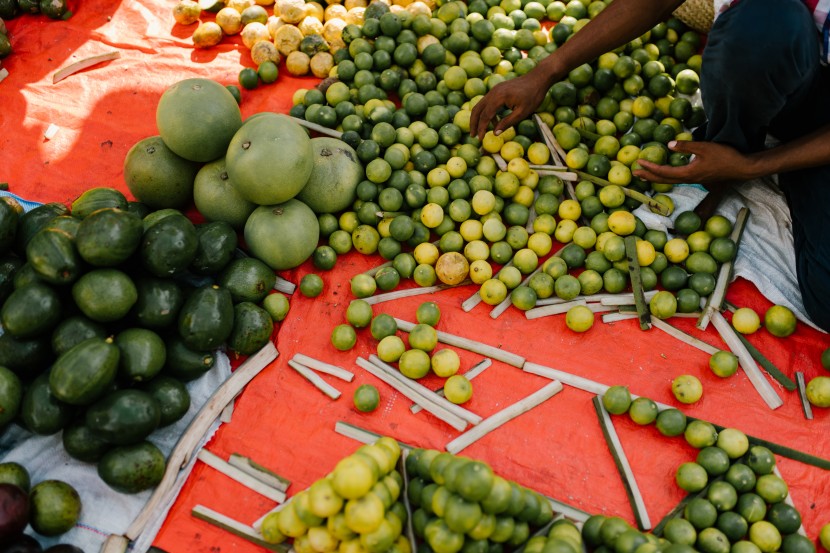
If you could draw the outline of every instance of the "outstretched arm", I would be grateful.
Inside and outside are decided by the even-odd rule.
[[[709,142],[698,142],[676,141],[670,144],[670,150],[695,155],[694,159],[687,165],[678,167],[659,165],[643,160],[638,160],[643,169],[633,172],[636,176],[652,182],[669,183],[697,183],[705,185],[745,181],[764,176],[822,165],[830,164],[830,124],[798,139],[773,148],[750,154],[742,154],[730,146]]]
[[[535,69],[523,76],[499,84],[477,103],[472,112],[470,124],[470,133],[482,139],[489,124],[503,107],[511,109],[512,113],[497,123],[494,130],[497,134],[531,115],[543,100],[548,89],[556,82],[565,77],[570,70],[626,43],[642,35],[658,23],[667,19],[675,8],[684,0],[616,0],[611,3],[581,30],[570,38],[552,54],[542,60]]]

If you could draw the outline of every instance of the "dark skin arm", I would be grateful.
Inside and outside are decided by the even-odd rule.
[[[553,53],[540,62],[536,68],[525,75],[499,84],[480,100],[472,110],[470,125],[470,134],[483,138],[489,124],[504,107],[511,109],[511,114],[495,124],[494,132],[498,134],[530,116],[543,100],[548,89],[555,83],[565,77],[570,70],[584,63],[590,62],[602,54],[615,49],[640,36],[660,22],[666,20],[674,9],[684,0],[616,0],[610,4],[595,18]]]
[[[694,159],[687,165],[678,167],[659,165],[643,160],[638,160],[643,169],[633,172],[636,176],[653,182],[670,183],[700,183],[706,185],[714,185],[745,181],[764,176],[822,165],[830,164],[830,124],[798,139],[773,148],[750,154],[742,154],[730,146],[709,142],[675,141],[669,144],[670,150],[695,155]]]

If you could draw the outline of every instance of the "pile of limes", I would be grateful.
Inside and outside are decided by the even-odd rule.
[[[539,299],[622,292],[630,285],[623,237],[636,235],[638,260],[646,290],[662,287],[667,292],[652,304],[655,317],[699,310],[701,298],[713,292],[718,265],[735,257],[736,245],[729,237],[733,224],[720,215],[703,222],[691,212],[676,217],[676,237],[648,228],[630,211],[640,204],[626,195],[626,188],[652,194],[671,211],[670,185],[647,183],[631,176],[638,159],[677,164],[687,160],[667,150],[669,139],[692,139],[687,130],[700,124],[702,113],[689,99],[696,91],[700,36],[672,18],[629,44],[573,71],[552,87],[538,113],[567,153],[568,169],[581,171],[572,197],[564,198],[565,182],[556,176],[537,171],[553,159],[534,120],[525,120],[498,136],[489,131],[482,140],[469,135],[469,121],[474,104],[497,83],[526,73],[605,7],[603,2],[527,2],[475,2],[447,2],[429,14],[377,9],[360,24],[347,25],[342,34],[346,47],[336,51],[332,77],[316,88],[297,90],[291,115],[343,132],[342,139],[353,147],[366,170],[352,208],[338,214],[320,214],[321,235],[338,254],[352,249],[381,256],[391,263],[375,273],[376,289],[389,290],[409,278],[421,286],[470,280],[478,285],[483,302],[494,306],[508,298],[517,309],[530,310]],[[539,20],[556,21],[551,32],[544,31]]]
[[[708,553],[807,552],[814,552],[815,548],[810,540],[797,532],[801,527],[801,514],[786,501],[789,486],[775,471],[775,455],[766,447],[752,443],[742,431],[731,427],[719,430],[709,422],[697,419],[688,420],[682,411],[672,408],[660,410],[651,399],[640,397],[633,400],[626,387],[613,385],[602,397],[603,404],[610,413],[617,415],[627,414],[638,424],[654,424],[660,433],[669,437],[683,437],[688,444],[698,450],[695,460],[680,464],[675,474],[676,484],[690,495],[681,512],[663,525],[660,540],[645,534],[629,537],[643,543],[654,540],[656,546],[673,544]],[[616,538],[631,529],[623,527],[614,519],[614,531],[603,526],[612,518],[592,517],[583,528],[583,537],[589,546],[605,545],[619,551],[619,545],[613,546]]]
[[[399,444],[393,438],[381,437],[376,442],[362,446],[354,453],[340,460],[330,474],[318,480],[308,488],[296,494],[278,511],[271,513],[263,520],[260,530],[264,540],[269,543],[280,543],[290,540],[296,553],[307,553],[327,551],[363,551],[374,553],[396,550],[406,553],[410,552],[409,540],[401,533],[407,521],[407,513],[401,493],[404,488],[403,476],[396,468],[401,453]]]
[[[480,551],[514,549],[526,544],[535,530],[544,526],[553,519],[550,502],[537,492],[497,475],[485,462],[430,449],[413,449],[406,458],[408,482],[407,494],[412,510],[412,521],[415,535],[437,553],[456,553],[460,551]],[[566,539],[578,539],[572,536]]]

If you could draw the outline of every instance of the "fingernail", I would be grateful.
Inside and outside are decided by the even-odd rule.
[[[495,130],[494,133],[495,136],[499,136],[502,132],[501,130]]]
[[[670,148],[674,148],[676,146],[677,142],[676,140],[672,140],[666,145]]]

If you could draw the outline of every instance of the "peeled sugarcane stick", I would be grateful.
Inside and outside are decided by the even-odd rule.
[[[498,318],[503,312],[509,308],[512,303],[510,296],[508,295],[505,299],[493,308],[490,313],[490,317],[494,319]],[[538,273],[542,270],[542,266],[540,265],[522,280],[520,285],[526,285],[529,281],[531,277]]]
[[[616,322],[627,320],[636,319],[638,318],[636,312],[627,312],[617,311],[615,312],[608,313],[602,316],[602,322],[606,324]]]
[[[480,291],[476,291],[473,295],[466,299],[461,305],[463,311],[468,312],[471,310],[482,301]],[[512,266],[514,260],[510,259],[502,268]],[[501,269],[493,275],[493,279],[497,277],[501,270]]]
[[[377,355],[370,355],[368,361],[382,371],[398,381],[405,387],[412,390],[418,395],[426,399],[428,403],[433,403],[450,413],[473,425],[477,425],[482,421],[482,417],[448,400],[433,393],[430,389],[415,381],[403,375],[395,368],[381,360]],[[424,402],[418,402],[425,408]]]
[[[492,153],[491,156],[495,161],[497,166],[500,171],[507,171],[507,163],[502,156],[498,153]]]
[[[437,338],[439,342],[471,351],[492,359],[503,362],[510,365],[521,368],[525,361],[524,357],[506,351],[496,347],[441,331],[437,331]],[[395,318],[398,329],[407,332],[411,331],[415,327],[414,323]]]
[[[618,294],[611,294],[601,298],[600,301],[603,305],[610,305],[621,306],[634,304],[635,300],[633,293],[622,293]],[[644,292],[644,301],[650,301],[658,291],[656,290],[651,290]]]
[[[238,454],[234,453],[229,456],[228,464],[248,474],[254,478],[281,492],[285,493],[290,485],[290,481],[281,477],[272,471],[255,462],[249,458]]]
[[[398,290],[363,298],[366,302],[373,305],[384,302],[391,301],[407,297],[430,294],[453,288],[470,284],[471,280],[465,280],[460,283],[455,285],[441,284],[430,286]]]
[[[812,408],[806,396],[806,387],[804,375],[802,372],[798,371],[794,374],[796,375],[797,388],[799,397],[804,415],[807,420],[812,420],[813,418]]]
[[[721,350],[682,331],[658,318],[654,318],[652,321],[653,326],[686,343],[711,355]]]
[[[587,302],[583,299],[578,299],[571,301],[539,307],[536,307],[525,311],[525,317],[530,320],[548,316],[563,314],[573,307],[578,306],[588,306]]]
[[[765,377],[729,323],[718,310],[713,310],[710,319],[731,351],[738,357],[740,365],[755,388],[769,407],[775,409],[783,405],[783,401]]]
[[[66,67],[58,71],[53,74],[53,85],[64,79],[72,75],[95,65],[120,58],[120,51],[114,51],[89,57],[73,63]]]
[[[486,358],[480,362],[463,374],[468,380],[472,380],[486,370],[493,362],[489,359]],[[413,403],[410,407],[411,413],[415,414],[419,412],[423,409],[419,404]],[[444,397],[443,387],[433,391],[438,395]]]
[[[544,142],[548,147],[552,156],[559,166],[564,166],[565,164],[566,154],[555,138],[551,130],[538,114],[534,114],[534,119],[542,137]]]
[[[356,364],[380,380],[389,385],[410,399],[423,405],[425,409],[441,420],[457,430],[462,431],[467,428],[467,422],[459,416],[447,410],[441,405],[431,401],[415,391],[412,387],[408,387],[402,382],[376,365],[365,359],[357,357]]]
[[[714,290],[709,296],[700,316],[697,323],[697,327],[702,330],[706,330],[714,312],[719,312],[723,303],[726,291],[731,278],[734,265],[734,259],[722,264],[719,270]],[[739,245],[740,239],[747,222],[749,215],[748,208],[744,207],[739,210],[730,238],[737,245]]]
[[[597,395],[592,400],[605,438],[621,477],[640,531],[648,531],[652,526],[643,499],[635,478],[609,414],[602,404],[601,396]]]
[[[298,124],[306,128],[331,137],[338,138],[338,139],[342,137],[342,133],[333,129],[328,128],[308,121],[304,119],[291,116],[291,119],[295,121]]]
[[[630,276],[632,291],[638,316],[639,323],[642,330],[647,330],[651,328],[651,317],[649,308],[646,302],[641,277],[636,244],[637,239],[633,234],[625,237],[624,241]]]
[[[296,371],[319,390],[331,399],[336,400],[342,395],[341,392],[334,387],[323,380],[322,378],[309,368],[302,364],[292,360],[288,360],[288,365]]]
[[[282,553],[286,553],[291,549],[287,544],[272,544],[265,541],[259,532],[248,526],[227,516],[201,505],[195,505],[191,512],[194,517],[209,523],[268,550]]]
[[[301,353],[296,353],[292,359],[297,362],[318,372],[330,375],[345,381],[351,383],[355,375],[351,372],[338,366],[327,363],[313,358]]]
[[[473,428],[457,437],[446,445],[446,450],[451,453],[456,454],[484,436],[513,419],[539,405],[562,390],[562,384],[554,380],[532,394],[489,417]]]
[[[209,466],[236,481],[264,496],[278,503],[284,502],[286,497],[284,492],[270,486],[242,470],[232,465],[206,449],[202,449],[197,455],[197,458]]]
[[[579,295],[571,300],[567,300],[557,297],[544,298],[537,300],[536,307],[539,307],[564,303],[571,301],[582,300],[588,303],[601,303],[604,299],[615,298],[620,294],[601,293],[603,294],[583,295]],[[631,302],[633,302],[632,298]]]
[[[194,451],[210,427],[228,403],[256,376],[278,356],[278,352],[272,341],[241,364],[202,407],[178,441],[168,458],[166,469],[161,481],[157,486],[142,510],[123,536],[134,541],[142,532],[150,520],[162,506],[170,503],[170,499],[177,493],[174,486],[181,470],[188,462]]]

